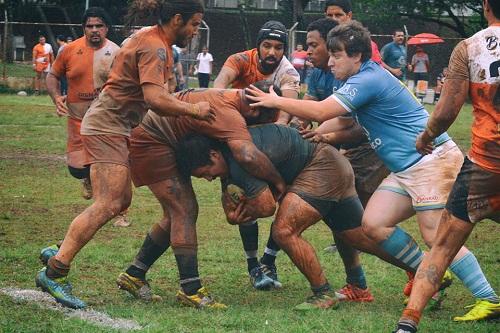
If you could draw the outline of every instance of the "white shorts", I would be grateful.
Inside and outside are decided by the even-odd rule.
[[[464,156],[456,144],[450,140],[435,148],[431,154],[425,156],[419,161],[407,169],[396,173],[392,173],[386,178],[381,183],[377,190],[386,190],[404,195],[411,198],[413,207],[417,211],[421,211],[437,209],[441,209],[445,207],[447,199],[464,160]]]

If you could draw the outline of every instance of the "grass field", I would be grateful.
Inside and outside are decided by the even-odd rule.
[[[71,274],[75,294],[89,303],[93,309],[117,318],[132,319],[151,332],[391,332],[403,308],[401,291],[407,277],[403,272],[368,255],[362,257],[369,284],[377,301],[371,304],[344,304],[337,310],[300,314],[293,311],[293,306],[303,301],[310,291],[306,280],[282,252],[278,258],[278,268],[284,287],[281,291],[259,292],[250,287],[246,272],[246,264],[237,228],[226,223],[218,199],[219,184],[194,180],[200,208],[198,224],[200,273],[204,283],[218,299],[229,305],[229,309],[221,312],[201,311],[183,307],[176,303],[174,295],[178,287],[178,277],[174,258],[170,250],[156,263],[149,275],[154,290],[163,297],[163,302],[143,305],[116,289],[114,280],[133,258],[150,226],[162,216],[159,205],[146,188],[135,189],[130,215],[133,222],[132,227],[118,229],[109,224],[100,230],[94,239],[80,253],[73,264]],[[54,109],[48,97],[23,97],[0,95],[0,288],[12,287],[34,289],[34,277],[40,266],[38,255],[40,249],[62,239],[69,223],[88,203],[80,197],[80,184],[68,174],[63,157],[65,146],[65,119],[54,116]],[[0,332],[102,332],[113,331],[42,308],[32,303],[16,302],[0,293]],[[463,306],[473,303],[473,299],[460,282],[456,281],[448,291],[449,296],[440,311],[426,314],[419,332],[500,332],[499,323],[454,323],[449,319],[464,312]],[[468,242],[493,286],[500,288],[498,237],[500,226],[490,222],[480,224]],[[343,286],[344,274],[339,254],[322,253],[322,249],[331,242],[331,235],[325,226],[318,224],[306,232],[305,236],[316,248],[331,284],[337,288]],[[467,106],[450,132],[463,149],[469,146],[471,109]],[[270,223],[269,219],[260,223],[261,245],[263,250]],[[403,225],[414,235],[419,234],[412,218]]]

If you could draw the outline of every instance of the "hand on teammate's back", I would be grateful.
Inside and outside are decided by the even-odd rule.
[[[210,123],[216,120],[216,116],[215,112],[211,109],[210,103],[206,102],[200,102],[195,104],[198,105],[199,111],[199,112],[192,116],[196,119],[207,121]]]
[[[56,113],[59,117],[63,116],[67,116],[67,115],[69,111],[66,105],[66,96],[56,96],[55,99],[56,109]]]
[[[428,136],[425,131],[421,133],[420,133],[416,140],[416,148],[419,153],[423,155],[431,154],[434,148],[433,141],[433,139]]]

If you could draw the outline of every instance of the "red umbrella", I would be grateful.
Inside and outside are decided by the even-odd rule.
[[[434,34],[428,33],[422,33],[414,36],[409,39],[407,44],[410,45],[416,45],[435,44],[444,43],[444,40],[438,36]]]

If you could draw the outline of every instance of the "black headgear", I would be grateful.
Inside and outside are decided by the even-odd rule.
[[[281,22],[277,21],[267,21],[262,27],[259,31],[257,37],[257,47],[259,47],[262,41],[266,39],[270,39],[279,41],[284,43],[286,50],[288,40],[288,36],[286,28]]]

